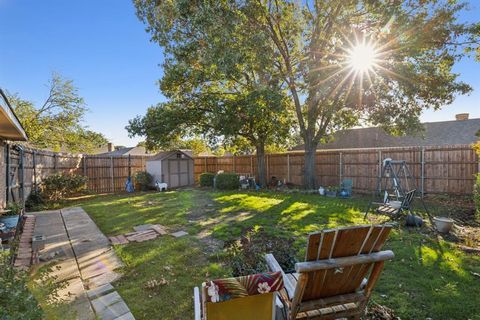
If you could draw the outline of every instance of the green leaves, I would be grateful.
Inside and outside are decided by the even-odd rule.
[[[77,88],[73,85],[73,81],[62,78],[60,75],[54,73],[49,83],[49,90],[48,97],[42,105],[36,106],[30,101],[24,100],[17,95],[9,95],[9,100],[13,108],[28,136],[30,144],[37,148],[48,149],[55,151],[63,151],[87,153],[107,143],[106,138],[100,133],[94,132],[85,127],[82,123],[84,115],[88,110],[83,99],[79,94]]]

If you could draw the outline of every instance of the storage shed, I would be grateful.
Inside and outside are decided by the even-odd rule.
[[[175,150],[169,151],[161,152],[154,156],[153,156],[146,161],[146,171],[153,176],[153,182],[167,183],[168,188],[173,188],[191,185],[194,185],[194,161],[189,151],[183,150]]]

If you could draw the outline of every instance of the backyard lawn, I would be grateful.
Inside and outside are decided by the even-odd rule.
[[[115,250],[125,264],[122,279],[114,284],[131,309],[136,319],[187,319],[193,316],[192,288],[207,279],[229,276],[232,271],[225,263],[223,243],[237,238],[253,227],[261,226],[269,234],[282,234],[293,237],[297,260],[303,259],[307,233],[331,227],[364,223],[363,212],[367,203],[365,199],[340,200],[311,195],[262,192],[216,192],[197,189],[160,193],[145,193],[99,196],[78,200],[72,204],[81,206],[89,213],[103,232],[109,236],[130,232],[133,226],[148,223],[158,223],[168,227],[170,231],[186,230],[190,235],[180,238],[164,236],[152,241],[116,246]],[[425,229],[407,229],[396,227],[392,233],[385,247],[394,251],[396,255],[395,259],[387,264],[373,295],[372,301],[393,309],[396,315],[404,319],[480,319],[478,308],[480,301],[480,257],[463,253],[451,243],[431,234]],[[385,221],[386,217],[372,216],[375,222]]]

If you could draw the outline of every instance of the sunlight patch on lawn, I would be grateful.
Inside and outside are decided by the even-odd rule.
[[[235,211],[248,209],[250,210],[254,210],[258,212],[263,212],[283,202],[283,200],[269,197],[261,197],[252,195],[244,194],[232,194],[215,198],[216,201],[222,204],[226,204],[227,206],[221,209],[220,212],[225,213]]]

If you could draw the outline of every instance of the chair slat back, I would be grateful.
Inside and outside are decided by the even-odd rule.
[[[385,225],[377,225],[373,226],[359,226],[327,230],[309,235],[306,256],[306,261],[311,261],[352,256],[380,251],[391,229],[391,226]],[[308,279],[302,300],[305,301],[354,292],[360,287],[362,281],[369,271],[372,264],[361,264],[338,269],[322,270],[308,273]]]
[[[406,193],[404,198],[403,199],[401,206],[402,209],[406,209],[406,210],[410,209],[412,201],[413,201],[415,195],[416,189],[414,189]]]

